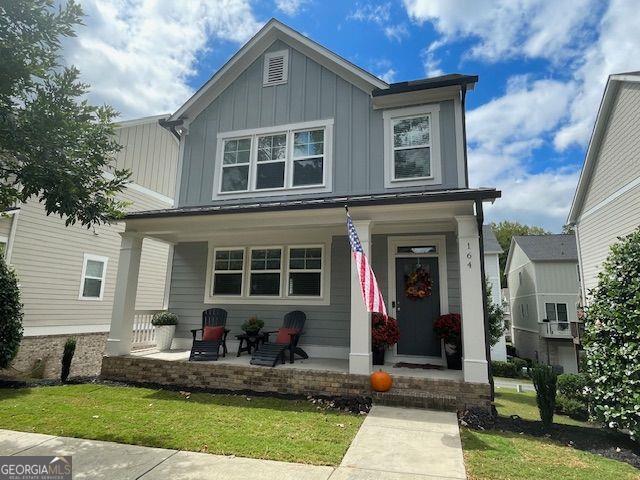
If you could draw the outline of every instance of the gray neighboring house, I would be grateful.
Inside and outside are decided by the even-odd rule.
[[[579,304],[578,256],[575,235],[557,234],[555,235],[513,236],[505,269],[508,283],[510,308],[514,346],[519,356],[552,365],[561,366],[564,372],[577,373],[577,354],[571,331],[571,322],[577,322],[577,308]]]
[[[45,362],[44,374],[48,377],[58,377],[63,345],[67,338],[75,336],[78,340],[71,375],[95,375],[99,373],[112,313],[121,233],[125,230],[121,224],[103,225],[90,229],[77,225],[65,226],[64,220],[55,215],[46,215],[43,205],[36,200],[31,200],[0,216],[0,249],[18,277],[24,314],[24,336],[17,357],[12,366],[19,371],[28,372],[40,358]],[[116,155],[113,167],[129,169],[132,173],[131,181],[120,198],[131,203],[127,211],[169,208],[174,205],[175,179],[178,157],[178,140],[158,124],[158,120],[165,119],[167,114],[120,122],[116,130],[116,138],[123,147]],[[140,281],[137,288],[135,306],[138,316],[147,320],[152,312],[166,308],[165,288],[171,248],[167,243],[147,238],[142,249]],[[147,339],[151,340],[152,331],[148,325]]]
[[[150,238],[175,244],[168,307],[180,317],[173,346],[183,352],[192,345],[191,329],[200,328],[202,311],[216,306],[228,311],[227,326],[234,335],[251,315],[259,315],[269,331],[279,328],[287,311],[302,310],[308,315],[300,345],[313,358],[352,374],[369,374],[372,370],[371,323],[363,303],[346,233],[344,204],[348,204],[364,250],[369,257],[389,309],[400,323],[400,342],[386,353],[391,365],[402,362],[446,365],[445,350],[432,325],[441,313],[458,312],[462,314],[463,372],[449,370],[449,377],[476,385],[467,387],[489,392],[489,371],[483,291],[482,205],[501,196],[494,188],[470,188],[467,172],[464,101],[477,82],[477,76],[454,74],[390,85],[273,18],[163,124],[181,137],[177,207],[128,214],[121,250],[116,297],[103,372],[131,352],[131,334],[135,311],[132,307],[139,269],[138,255],[143,241]],[[408,280],[421,267],[433,285],[429,295],[418,299],[407,294]],[[232,351],[238,344],[229,340]]]
[[[502,305],[503,301],[501,291],[501,285],[499,261],[499,256],[503,251],[490,225],[483,225],[484,252],[485,276],[491,288],[492,297],[492,302],[497,305]],[[503,334],[499,341],[491,347],[491,360],[507,361],[505,334]]]
[[[582,282],[582,296],[585,304],[589,304],[589,291],[597,286],[597,276],[603,261],[607,258],[611,246],[620,237],[629,234],[640,225],[640,71],[610,75],[606,86],[567,223],[575,226]]]

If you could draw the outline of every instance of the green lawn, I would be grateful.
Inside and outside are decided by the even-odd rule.
[[[628,464],[608,459],[559,444],[549,439],[496,431],[477,431],[463,428],[461,431],[467,472],[470,480],[554,480],[558,479],[581,480],[617,480],[640,479],[640,472]],[[496,393],[496,406],[500,415],[507,416],[516,414],[527,420],[540,420],[533,393],[515,393],[515,390],[501,389]],[[593,426],[563,416],[555,415],[554,422],[585,428],[585,434],[591,434]]]
[[[188,398],[177,392],[153,389],[86,384],[22,389],[0,389],[0,428],[167,448],[314,464],[338,465],[364,419],[360,416],[332,411],[320,411],[311,402],[260,397],[252,397],[195,393]]]

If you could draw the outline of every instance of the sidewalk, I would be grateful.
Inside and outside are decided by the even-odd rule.
[[[48,435],[0,430],[0,455],[73,455],[73,479],[137,480],[174,479],[181,480],[223,480],[275,479],[282,480],[359,480],[363,479],[388,480],[466,479],[457,421],[453,413],[375,406],[363,424],[339,467],[318,466],[180,451]]]

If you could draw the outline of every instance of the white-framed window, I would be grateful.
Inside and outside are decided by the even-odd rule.
[[[216,249],[214,253],[213,276],[213,294],[218,295],[241,296],[243,292],[244,253],[244,249]]]
[[[385,184],[387,188],[427,185],[442,183],[439,132],[439,105],[426,105],[422,106],[395,109],[383,111],[384,129]]]
[[[0,256],[6,257],[7,247],[8,241],[8,237],[4,236],[0,236]]]
[[[545,308],[547,320],[551,322],[561,322],[565,323],[568,322],[568,312],[566,303],[545,303]]]
[[[281,304],[317,304],[326,305],[329,301],[329,288],[330,262],[325,244],[297,244],[289,245],[238,247],[210,247],[207,284],[204,303],[233,303],[251,304],[277,302]]]
[[[330,192],[331,188],[332,119],[241,131],[219,133],[218,138],[218,158],[222,158],[216,172],[217,183],[214,189],[213,199],[236,198],[245,196],[249,192],[262,196],[281,195],[283,190],[294,189],[309,193]]]
[[[281,293],[282,255],[283,249],[278,246],[273,248],[250,248],[250,256],[249,296],[275,296],[279,297]]]
[[[108,257],[89,254],[84,253],[84,257],[79,296],[79,300],[102,300],[104,293],[106,275],[107,269]]]

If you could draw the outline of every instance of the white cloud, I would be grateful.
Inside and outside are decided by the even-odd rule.
[[[67,62],[80,68],[82,80],[91,85],[90,100],[95,103],[108,103],[121,112],[123,119],[175,111],[193,92],[187,81],[195,72],[196,55],[206,50],[211,41],[243,42],[259,29],[260,24],[255,18],[248,0],[219,0],[179,2],[169,2],[153,0],[121,0],[114,2],[103,0],[84,0],[82,5],[86,15],[84,21],[87,26],[78,28],[76,37],[64,43],[64,55]]]
[[[407,28],[404,24],[399,24],[395,25],[390,25],[383,28],[385,35],[389,40],[396,41],[400,43],[403,39],[409,36],[409,32]]]
[[[275,4],[277,9],[290,16],[294,16],[299,12],[308,1],[309,0],[276,0]]]
[[[379,78],[388,83],[392,83],[396,80],[397,70],[393,66],[392,62],[385,58],[381,58],[376,60],[371,63],[370,67],[370,71],[374,72]]]
[[[434,41],[425,49],[421,53],[425,74],[428,77],[433,77],[443,75],[444,71],[440,67],[441,60],[436,57],[436,50],[442,45],[442,41]]]
[[[365,22],[371,22],[380,25],[386,24],[390,18],[391,3],[384,3],[382,4],[363,4],[365,5],[356,4],[356,8],[347,17],[347,19]]]
[[[382,80],[388,83],[393,83],[395,80],[397,73],[395,69],[391,68],[389,68],[389,69],[382,73],[378,75]]]

